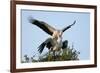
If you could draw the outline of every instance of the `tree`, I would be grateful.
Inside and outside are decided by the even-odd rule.
[[[79,53],[76,49],[75,51],[73,44],[72,47],[68,46],[67,48],[63,49],[62,49],[59,51],[55,51],[55,56],[54,53],[51,51],[49,51],[42,55],[41,54],[37,60],[34,58],[35,56],[34,54],[32,57],[28,57],[28,55],[24,55],[25,61],[22,61],[22,63],[25,63],[34,62],[32,63],[37,62],[42,62],[55,61],[64,61],[75,60],[79,60],[79,56],[80,52]]]
[[[45,54],[39,57],[39,62],[52,61],[64,61],[75,60],[79,60],[78,54],[79,56],[80,52],[76,51],[73,46],[72,44],[72,48],[68,47],[66,49],[62,50],[61,50],[57,52],[56,53],[55,58],[52,52],[48,52]]]

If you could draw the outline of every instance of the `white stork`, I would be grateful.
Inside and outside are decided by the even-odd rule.
[[[63,48],[67,47],[68,42],[66,39],[63,43],[62,40],[62,36],[63,32],[64,32],[68,29],[72,27],[70,26],[72,26],[77,22],[75,21],[70,25],[66,27],[61,30],[56,29],[51,26],[45,22],[37,20],[38,19],[31,18],[29,19],[30,23],[31,23],[37,26],[50,35],[51,35],[51,38],[46,39],[38,48],[40,49],[38,49],[39,53],[43,53],[42,52],[45,46],[50,50],[55,51],[59,51],[61,49],[65,49]]]

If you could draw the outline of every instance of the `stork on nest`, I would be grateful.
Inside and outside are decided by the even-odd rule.
[[[59,30],[55,28],[54,28],[48,24],[46,22],[42,21],[32,18],[31,19],[30,17],[29,22],[35,25],[44,31],[48,34],[52,36],[51,37],[46,39],[41,45],[40,43],[40,46],[38,48],[39,53],[41,54],[43,52],[44,48],[44,47],[48,47],[47,48],[55,53],[55,51],[59,51],[59,50],[67,48],[68,44],[68,41],[67,40],[63,41],[62,40],[62,34],[67,30],[70,28],[72,27],[70,26],[73,26],[76,22],[75,20],[71,25],[67,26],[61,30]]]

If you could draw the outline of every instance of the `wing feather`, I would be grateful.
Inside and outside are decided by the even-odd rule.
[[[31,23],[37,26],[50,35],[54,34],[53,33],[56,29],[52,27],[48,24],[45,22],[34,19],[30,19],[30,23]]]
[[[76,19],[72,24],[62,29],[62,32],[66,31],[68,29],[72,27],[70,26],[72,26],[76,23]]]

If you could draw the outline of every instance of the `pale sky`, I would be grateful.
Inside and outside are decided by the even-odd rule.
[[[63,40],[68,40],[69,42],[69,46],[72,46],[73,43],[75,49],[80,52],[79,57],[80,60],[85,60],[90,59],[90,13],[86,12],[82,13],[83,12],[66,12],[56,11],[58,12],[52,11],[43,11],[27,10],[21,10],[21,31],[22,29],[21,33],[22,43],[21,47],[22,51],[21,54],[22,52],[22,58],[26,53],[30,58],[33,55],[38,55],[38,51],[37,50],[39,49],[37,49],[40,44],[48,38],[51,36],[47,34],[42,30],[36,26],[31,24],[28,19],[30,17],[32,17],[39,20],[44,21],[50,25],[56,28],[57,29],[62,29],[62,28],[71,24],[76,20],[76,24],[66,31],[64,32],[63,36]],[[47,50],[46,48],[44,52],[43,50],[43,53],[47,51]]]

